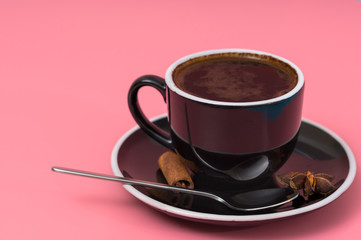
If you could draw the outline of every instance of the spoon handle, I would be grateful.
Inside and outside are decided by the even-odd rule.
[[[165,184],[152,182],[130,178],[124,177],[116,177],[108,175],[94,173],[85,171],[81,171],[73,169],[64,168],[58,167],[52,167],[52,170],[56,172],[69,174],[87,177],[100,179],[120,182],[124,184],[136,185],[140,186],[153,188],[167,190],[175,191],[185,193],[192,194],[200,196],[209,197],[215,199],[215,200],[220,197],[213,194],[196,190],[191,189],[172,186]]]

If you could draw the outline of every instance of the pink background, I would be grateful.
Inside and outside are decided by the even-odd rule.
[[[49,169],[54,165],[69,167],[111,174],[110,154],[117,140],[135,124],[127,108],[127,92],[133,80],[141,75],[150,73],[163,76],[168,66],[177,59],[194,52],[218,48],[245,48],[266,51],[285,57],[297,64],[303,71],[307,82],[303,116],[321,124],[335,132],[347,142],[358,160],[361,154],[360,138],[361,66],[361,0],[313,0],[305,1],[269,0],[243,1],[185,0],[177,1],[161,0],[37,1],[0,0],[0,7],[0,210],[0,239],[212,239],[355,239],[361,235],[361,209],[360,174],[346,193],[329,205],[314,212],[250,228],[233,228],[192,223],[167,216],[144,205],[116,183],[58,174]],[[142,105],[148,116],[153,117],[165,112],[166,107],[158,93],[152,90],[143,90]]]

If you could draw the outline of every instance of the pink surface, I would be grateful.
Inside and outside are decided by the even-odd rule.
[[[151,73],[163,76],[167,67],[176,59],[194,52],[218,48],[246,48],[266,51],[285,57],[297,64],[305,74],[306,88],[303,116],[321,124],[335,132],[347,142],[358,160],[361,154],[360,138],[361,132],[360,122],[361,82],[360,76],[361,48],[361,1],[354,0],[300,1],[217,1],[209,0],[187,1],[132,0],[122,1],[2,1],[0,3],[0,180],[0,239],[190,239],[357,239],[361,234],[361,207],[360,176],[358,175],[349,190],[333,203],[315,212],[251,228],[233,228],[192,223],[170,217],[149,208],[137,200],[116,183],[57,174],[50,171],[51,166],[57,165],[111,174],[110,155],[115,142],[135,124],[127,108],[127,92],[132,81],[138,76]],[[158,93],[152,90],[143,90],[142,105],[150,117],[158,115],[167,110]]]

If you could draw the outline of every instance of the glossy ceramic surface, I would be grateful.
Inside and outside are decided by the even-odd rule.
[[[176,149],[178,153],[188,160],[194,161],[201,170],[214,177],[233,179],[239,181],[258,180],[272,174],[288,157],[292,153],[302,119],[302,112],[304,89],[304,78],[300,69],[290,61],[276,55],[260,51],[245,49],[215,49],[191,54],[173,63],[166,72],[165,79],[154,75],[144,75],[136,79],[130,87],[128,95],[128,103],[129,109],[134,119],[143,131],[159,143],[170,149]],[[224,61],[224,57],[250,62],[263,62],[281,71],[286,71],[296,82],[295,86],[287,92],[276,97],[264,100],[246,101],[216,101],[193,95],[189,93],[175,84],[176,80],[175,73],[189,64],[206,62],[212,60]],[[144,87],[151,87],[157,90],[167,104],[170,133],[166,133],[151,123],[143,112],[138,97],[139,90]],[[239,165],[249,165],[254,171],[247,170],[248,174],[239,174]],[[213,86],[211,91],[218,89]],[[232,168],[236,170],[227,171]],[[228,74],[228,71],[222,70]],[[227,84],[220,89],[225,88]]]
[[[319,125],[308,120],[303,120],[298,141],[295,150],[289,160],[274,174],[280,174],[292,171],[302,172],[311,171],[315,173],[322,172],[335,176],[334,183],[338,189],[326,198],[321,197],[307,198],[301,197],[292,203],[270,211],[245,214],[229,210],[214,202],[199,198],[166,194],[159,192],[153,192],[142,188],[130,186],[123,186],[135,197],[152,207],[170,215],[189,220],[211,223],[233,225],[249,223],[256,223],[293,216],[314,210],[324,206],[338,198],[350,185],[354,178],[356,170],[356,163],[352,152],[346,143],[333,132]],[[118,176],[123,176],[120,170],[125,170],[134,178],[152,181],[163,181],[157,163],[158,156],[168,150],[148,137],[137,126],[120,138],[113,150],[111,162],[114,174]],[[231,194],[236,188],[220,182],[201,174],[197,174],[194,178],[196,188],[203,190],[222,191],[227,191]],[[273,178],[256,185],[250,186],[236,186],[243,188],[261,188],[278,186]],[[165,114],[152,120],[157,125],[167,131],[167,120]]]

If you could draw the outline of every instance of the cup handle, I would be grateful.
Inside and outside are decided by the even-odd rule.
[[[163,97],[165,103],[166,101],[166,84],[164,79],[160,77],[152,75],[146,75],[140,77],[133,82],[128,93],[128,106],[133,117],[143,131],[149,136],[155,140],[159,143],[170,149],[174,149],[170,135],[170,134],[158,127],[146,118],[139,104],[138,97],[138,93],[140,88],[144,86],[149,86],[154,88],[160,92]]]

